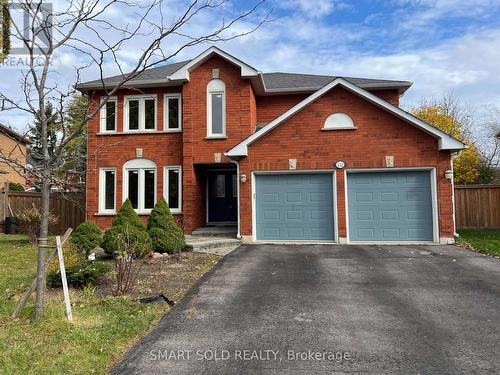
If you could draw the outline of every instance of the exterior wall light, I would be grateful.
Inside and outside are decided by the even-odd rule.
[[[241,174],[240,177],[240,179],[241,183],[245,183],[247,180],[247,176],[245,174]]]
[[[444,173],[445,178],[449,180],[452,180],[453,178],[453,171],[451,170],[446,170]]]

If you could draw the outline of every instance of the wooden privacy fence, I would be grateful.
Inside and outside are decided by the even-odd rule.
[[[58,222],[50,227],[51,234],[60,234],[65,232],[68,227],[75,228],[82,222],[85,221],[85,199],[83,194],[77,193],[66,193],[52,192],[50,198],[50,212],[58,218]],[[15,216],[21,211],[27,208],[34,206],[40,209],[41,205],[41,193],[37,192],[19,192],[9,191],[6,196],[3,190],[0,196],[0,211],[2,226],[6,216],[11,216],[10,208]]]
[[[500,228],[500,185],[461,185],[455,187],[455,202],[456,222],[457,228]]]

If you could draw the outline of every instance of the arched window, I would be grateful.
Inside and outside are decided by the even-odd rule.
[[[149,213],[154,208],[156,201],[156,163],[150,159],[138,158],[127,161],[123,167],[123,200],[130,199],[133,207],[138,213]]]
[[[347,114],[343,113],[334,113],[327,118],[324,124],[324,128],[322,129],[329,129],[333,130],[338,129],[354,129],[356,128],[352,119]]]
[[[212,138],[226,137],[226,88],[224,82],[219,79],[212,79],[207,86],[207,137]]]

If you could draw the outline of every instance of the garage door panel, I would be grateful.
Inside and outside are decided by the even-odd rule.
[[[378,172],[352,173],[347,175],[348,201],[349,236],[351,241],[433,241],[433,231],[432,198],[431,190],[430,173],[419,171]],[[365,184],[368,180],[371,184]]]
[[[333,179],[331,174],[282,174],[278,175],[256,175],[255,181],[256,205],[256,239],[261,240],[321,240],[330,241],[334,239],[333,220]],[[273,197],[272,202],[268,197]]]

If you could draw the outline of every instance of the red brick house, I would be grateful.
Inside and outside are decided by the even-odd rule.
[[[399,99],[410,86],[412,82],[284,73],[263,73],[214,46],[192,60],[150,69],[128,83],[101,111],[101,116],[89,121],[88,138],[87,217],[103,228],[107,227],[125,199],[130,198],[139,215],[145,219],[157,200],[163,195],[187,234],[204,225],[236,225],[239,237],[251,241],[301,241],[355,243],[448,243],[453,241],[455,228],[453,207],[452,156],[465,147],[462,143],[399,108]],[[103,94],[103,84],[112,88],[117,76],[78,85],[96,105]]]

